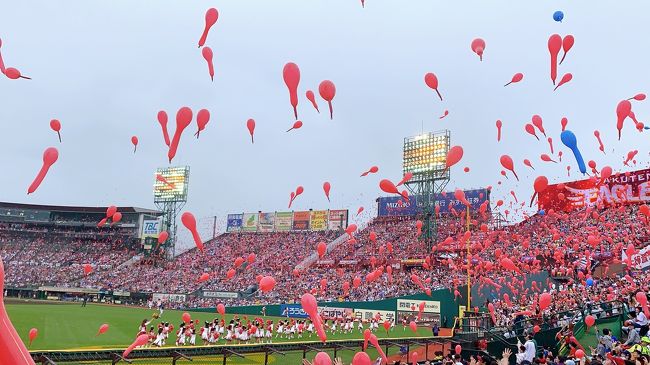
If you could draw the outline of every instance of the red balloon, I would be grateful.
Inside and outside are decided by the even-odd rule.
[[[417,333],[417,325],[414,321],[410,321],[409,326],[410,329],[415,333]]]
[[[562,131],[566,131],[565,130],[568,123],[568,119],[565,117],[564,116],[561,120]]]
[[[542,311],[549,307],[551,303],[552,299],[551,294],[547,293],[542,293],[539,298],[539,303],[540,311]]]
[[[575,41],[573,36],[571,35],[566,35],[562,41],[562,46],[564,53],[559,63],[560,65],[563,62],[568,52],[573,46]]]
[[[36,177],[28,188],[28,194],[35,192],[45,177],[49,169],[58,159],[58,150],[53,147],[49,147],[44,151],[43,156],[43,164],[39,172]]]
[[[379,169],[378,168],[377,166],[372,166],[369,170],[361,174],[361,177],[367,176],[370,173],[377,173]]]
[[[355,278],[353,280],[353,286],[354,288],[358,288],[361,284],[361,278],[359,276],[355,276]]]
[[[386,179],[382,179],[379,184],[380,189],[385,192],[387,193],[396,194],[400,194],[400,193],[397,188],[390,180]]]
[[[19,79],[17,78],[32,79],[29,77],[23,76],[19,70],[15,68],[10,67],[5,69],[4,74],[10,79]]]
[[[198,138],[201,131],[203,131],[208,123],[210,119],[210,112],[206,109],[201,109],[197,114],[197,123],[198,129],[196,133],[195,134]]]
[[[533,328],[533,332],[536,333],[538,333],[540,331],[540,327],[539,325],[535,325]]]
[[[327,246],[325,242],[319,242],[317,245],[317,252],[320,259],[324,256],[327,250]]]
[[[396,187],[402,185],[407,182],[413,177],[413,173],[411,172],[407,172],[403,177],[401,181],[396,185]]]
[[[328,182],[324,182],[323,185],[323,189],[326,197],[329,203],[330,200],[329,195],[331,187],[331,184]]]
[[[254,137],[255,123],[254,119],[250,118],[252,119],[248,119],[247,124],[247,128],[251,137],[251,140],[253,144],[254,142]]]
[[[219,15],[217,9],[213,8],[209,8],[206,12],[205,17],[205,25],[204,30],[200,39],[198,43],[199,48],[203,46],[205,44],[209,30],[217,21]]]
[[[255,253],[251,253],[247,258],[247,261],[249,265],[254,263],[256,259],[256,255]]]
[[[222,316],[224,316],[226,311],[224,304],[220,303],[217,306],[217,312]]]
[[[137,137],[138,136],[132,136],[131,139],[131,141],[134,146],[134,153],[136,152],[138,143],[139,141]]]
[[[36,328],[31,328],[28,335],[29,337],[29,345],[30,347],[34,339],[36,339],[36,338],[38,334],[38,329]]]
[[[448,168],[454,165],[460,161],[462,159],[463,155],[463,148],[460,146],[454,146],[452,147],[451,147],[446,157],[446,168]]]
[[[199,283],[204,282],[208,280],[209,280],[209,275],[208,273],[205,273],[201,274],[201,275],[198,280]]]
[[[315,97],[314,92],[311,90],[307,90],[306,92],[306,96],[309,101],[311,102],[312,106],[316,109],[318,113],[320,113]]]
[[[524,162],[524,165],[528,166],[534,170],[535,170],[531,163],[528,159],[524,159],[523,164]]]
[[[167,231],[161,231],[158,237],[158,244],[162,244],[168,239],[169,235]]]
[[[591,315],[587,315],[584,320],[586,325],[589,327],[593,326],[595,323],[595,318]]]
[[[325,352],[318,352],[315,357],[312,363],[312,365],[332,365],[332,361],[329,355]]]
[[[502,124],[501,120],[497,120],[496,122],[497,132],[497,141],[499,142],[501,138],[501,130]]]
[[[477,38],[472,41],[471,46],[472,51],[476,53],[480,58],[481,62],[484,50],[486,45],[484,40],[480,38]]]
[[[56,119],[52,119],[50,122],[50,126],[52,130],[57,132],[59,140],[60,143],[61,141],[61,137],[60,133],[61,125],[60,121]]]
[[[566,83],[567,83],[572,80],[572,74],[570,73],[566,73],[554,89],[554,91],[561,86]]]
[[[181,217],[182,224],[190,231],[193,237],[196,247],[201,251],[203,251],[204,246],[202,241],[197,231],[196,220],[193,214],[189,212],[184,212]]]
[[[139,336],[138,336],[134,342],[123,352],[122,357],[126,358],[132,351],[135,347],[143,346],[143,345],[147,344],[149,339],[149,335],[147,334],[143,334]]]
[[[621,135],[621,131],[623,127],[624,120],[630,115],[631,109],[632,107],[630,101],[626,100],[619,102],[616,109],[617,119],[618,138],[620,141]]]
[[[84,274],[87,275],[91,273],[92,271],[92,266],[89,264],[83,264],[82,266]]]
[[[541,116],[537,115],[533,115],[532,120],[532,124],[546,136],[545,131],[543,127],[543,122]]]
[[[303,123],[303,122],[299,120],[295,122],[294,122],[293,126],[289,130],[285,131],[288,132],[294,129],[298,129],[302,127]]]
[[[557,163],[557,162],[553,160],[546,154],[541,154],[540,158],[541,158],[542,161],[548,162],[552,162]]]
[[[525,131],[530,134],[534,136],[538,141],[539,139],[540,138],[536,135],[534,127],[532,124],[525,124]]]
[[[351,365],[371,365],[372,363],[371,359],[370,359],[369,355],[364,352],[357,352],[353,357]]]
[[[301,298],[301,305],[304,311],[311,317],[318,317],[317,308],[317,302],[314,296],[308,293],[305,293]]]
[[[213,53],[210,47],[204,47],[202,50],[202,55],[205,60],[206,60],[208,67],[210,77],[211,75],[211,79],[213,82],[214,78],[213,55]]]
[[[226,273],[226,277],[227,279],[231,279],[235,276],[236,272],[235,269],[230,268]],[[259,275],[258,278],[259,280],[257,280],[258,284],[260,279],[261,281],[261,275]]]
[[[388,360],[381,346],[379,345],[377,336],[373,334],[371,334],[369,338],[370,343],[375,347],[379,354],[382,358],[385,364],[388,364]],[[384,324],[384,328],[386,328],[386,324],[387,322],[389,327],[390,325],[389,321],[385,321]],[[379,317],[375,319],[379,320]],[[388,329],[385,330],[388,331]]]
[[[585,355],[583,350],[579,349],[575,351],[575,357],[579,359],[583,358]]]
[[[180,140],[182,134],[185,128],[189,126],[192,120],[193,114],[191,109],[187,107],[183,107],[178,110],[176,117],[176,129],[173,137],[171,143],[168,153],[169,162],[171,162],[175,156]]]
[[[511,157],[507,155],[502,155],[500,158],[500,162],[502,166],[506,169],[511,171],[513,173],[517,180],[519,180],[517,175],[515,171],[514,170],[514,165],[513,161]]]
[[[331,119],[333,119],[333,114],[332,101],[335,96],[336,90],[335,86],[333,82],[329,80],[325,80],[320,83],[319,88],[319,93],[322,98],[327,101],[329,106],[330,114]]]
[[[631,98],[627,99],[629,100],[633,99],[637,101],[642,101],[646,99],[646,94],[642,93],[638,93],[640,94],[637,94]]]
[[[96,336],[100,336],[98,335],[106,333],[109,328],[109,325],[107,324],[102,324],[99,328]]]
[[[433,73],[426,73],[424,79],[427,86],[432,89],[435,90],[439,97],[442,102],[443,99],[438,89],[438,80],[435,74]]]
[[[191,321],[191,317],[189,313],[185,312],[182,315],[182,319],[185,323],[189,324]]]
[[[454,350],[456,354],[460,354],[462,352],[462,348],[461,345],[457,344],[459,345],[456,345]]]
[[[121,220],[122,216],[123,215],[119,212],[116,212],[112,217],[112,221],[111,226],[117,223]]]
[[[300,71],[298,67],[295,63],[289,62],[284,66],[283,71],[283,78],[286,85],[289,90],[290,98],[290,102],[293,107],[295,119],[298,119],[297,112],[298,99],[297,94],[297,90],[300,79]]]
[[[521,73],[517,73],[515,74],[514,74],[511,80],[511,81],[504,85],[504,87],[509,85],[513,83],[517,83],[521,81],[522,80],[524,75]]]
[[[117,211],[117,207],[116,207],[112,205],[108,207],[107,206],[106,216],[107,218],[111,218]]]
[[[548,179],[544,176],[539,176],[535,179],[534,184],[534,189],[536,193],[540,193],[544,191],[548,186]]]
[[[170,146],[170,139],[168,133],[167,127],[168,117],[166,112],[164,111],[159,111],[157,115],[157,117],[158,121],[161,126],[166,146]]]
[[[276,282],[274,278],[270,276],[264,276],[261,280],[259,284],[260,285],[260,289],[265,293],[271,291],[275,286]]]
[[[548,42],[548,48],[551,58],[551,80],[555,86],[555,81],[557,77],[557,59],[560,50],[562,46],[562,40],[561,36],[557,34],[550,35]]]

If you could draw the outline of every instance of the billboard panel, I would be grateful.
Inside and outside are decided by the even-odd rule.
[[[392,322],[395,321],[395,312],[393,311],[374,310],[368,309],[354,309],[353,312],[355,318],[363,321],[367,322],[375,318],[379,317],[379,323],[386,321]]]
[[[310,212],[308,211],[299,211],[293,213],[293,230],[309,230],[310,228]]]
[[[154,203],[179,201],[183,202],[187,200],[189,173],[189,166],[178,167],[158,168],[155,173],[154,188]]]
[[[242,231],[247,232],[256,232],[258,229],[258,217],[259,219],[258,213],[244,213],[243,215],[242,226]]]
[[[389,197],[380,197],[378,200],[378,216],[407,216],[416,215],[423,203],[418,202],[420,196],[409,196],[409,202],[398,196],[393,196]],[[443,214],[451,212],[451,209],[458,211],[465,209],[465,205],[454,197],[454,192],[447,192],[436,195],[435,205],[440,207],[440,213]],[[473,190],[464,190],[466,199],[471,203],[471,210],[478,211],[482,203],[489,199],[489,192],[485,189],[477,189]],[[489,202],[486,209],[490,209]]]
[[[303,309],[301,305],[299,304],[281,304],[280,307],[280,312],[282,317],[297,318],[308,318],[309,316]]]
[[[353,316],[353,308],[325,307],[318,307],[318,311],[322,318],[327,320],[340,319],[345,319],[349,318]]]
[[[143,239],[149,237],[157,238],[159,234],[160,230],[160,221],[158,220],[143,220],[143,224],[142,228],[141,237]]]
[[[275,230],[278,231],[290,231],[292,228],[293,216],[293,212],[276,212],[275,215]]]
[[[259,213],[259,231],[262,232],[270,232],[274,231],[275,215],[275,213]]]
[[[438,301],[417,300],[403,299],[397,299],[397,311],[408,312],[419,312],[419,307],[422,302],[426,303],[423,312],[424,313],[440,313],[440,302]]]
[[[227,217],[227,223],[226,232],[236,232],[240,231],[242,227],[243,215],[244,214],[229,214]]]
[[[326,230],[327,228],[327,224],[328,212],[326,211],[311,211],[310,220],[310,224],[311,230],[315,231],[319,231]]]
[[[650,169],[645,169],[622,174],[613,175],[597,185],[600,181],[588,179],[564,183],[562,187],[558,184],[549,185],[538,197],[538,209],[552,209],[567,212],[585,207],[603,204],[608,205],[612,204],[650,202]]]
[[[343,229],[347,228],[348,216],[348,210],[330,210],[328,220],[328,228],[331,230],[337,230],[341,228]]]

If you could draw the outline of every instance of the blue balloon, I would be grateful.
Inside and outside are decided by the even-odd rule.
[[[541,216],[544,216],[545,214],[545,210],[541,209],[543,210],[539,210],[538,214]]]
[[[592,286],[593,284],[593,280],[592,278],[588,278],[586,281],[586,285],[588,286]]]
[[[577,163],[579,167],[580,172],[584,174],[586,173],[586,167],[584,161],[580,152],[577,145],[577,139],[574,133],[568,130],[566,130],[561,133],[561,140],[563,144],[567,147],[572,150]]]
[[[555,11],[553,15],[553,19],[558,22],[561,22],[563,20],[564,14],[562,11]]]

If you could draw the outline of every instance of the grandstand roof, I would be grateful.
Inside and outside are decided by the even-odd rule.
[[[73,206],[40,205],[5,202],[0,202],[0,208],[28,209],[37,210],[41,210],[59,212],[68,212],[91,213],[104,213],[108,207],[95,207]],[[162,215],[161,211],[136,207],[117,207],[119,212],[126,213],[140,213],[156,215]]]

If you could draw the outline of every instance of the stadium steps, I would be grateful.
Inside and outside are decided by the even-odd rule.
[[[142,259],[143,255],[142,254],[138,254],[136,255],[117,266],[115,270],[118,270],[124,267],[131,266],[138,262]]]
[[[318,260],[318,253],[313,253],[308,256],[294,267],[299,270],[308,268]],[[335,239],[327,244],[327,252],[331,252],[337,247],[342,244],[346,242],[348,237],[347,233],[343,233]]]

